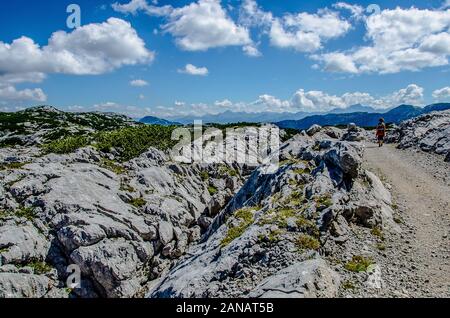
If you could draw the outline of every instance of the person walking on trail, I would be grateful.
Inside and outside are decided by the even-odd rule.
[[[380,118],[376,130],[376,136],[378,143],[379,147],[382,147],[384,142],[384,139],[386,135],[386,126],[383,118]]]

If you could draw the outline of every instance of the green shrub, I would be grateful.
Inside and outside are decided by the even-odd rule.
[[[24,166],[30,162],[14,162],[12,163],[4,164],[0,164],[0,171],[3,170],[11,170],[20,169]]]
[[[114,148],[119,154],[121,161],[127,161],[139,156],[151,147],[154,147],[160,150],[167,150],[176,144],[176,141],[171,139],[172,131],[177,127],[173,126],[168,127],[155,125],[144,125],[146,126],[129,127],[109,132],[101,132],[94,137],[95,145],[99,150],[107,153]]]
[[[34,262],[28,263],[26,266],[33,268],[35,274],[40,275],[46,274],[52,270],[52,267],[48,264],[44,262],[36,261]]]
[[[357,255],[353,256],[351,261],[347,262],[344,266],[345,269],[352,272],[365,272],[370,265],[374,264],[373,260],[370,258],[365,257],[360,255]]]
[[[201,171],[200,174],[200,176],[202,180],[203,181],[205,182],[209,180],[209,176],[210,177],[208,172],[206,171]]]
[[[386,245],[383,243],[377,243],[376,247],[377,247],[378,250],[382,251],[386,250]]]
[[[141,207],[145,206],[146,202],[143,198],[134,198],[130,200],[129,204],[130,204],[137,208],[141,208]]]
[[[34,209],[35,208],[27,208],[23,207],[14,211],[14,215],[15,215],[20,218],[25,218],[30,221],[34,220],[36,217],[36,213]]]
[[[238,174],[238,172],[236,170],[224,165],[221,165],[218,170],[221,177],[233,176],[237,176]]]
[[[329,207],[333,205],[331,198],[329,194],[327,194],[316,198],[315,200],[318,205],[322,206]]]
[[[123,167],[112,160],[104,158],[102,158],[100,165],[104,168],[109,170],[113,172],[118,175],[125,173],[127,171]]]
[[[296,246],[301,250],[311,249],[312,250],[318,250],[321,246],[319,240],[307,234],[301,234],[300,233],[296,241]]]
[[[344,283],[343,281],[342,288],[348,290],[353,290],[357,288],[355,286],[351,281],[347,280]]]
[[[44,152],[49,153],[64,154],[71,153],[78,149],[89,145],[89,138],[85,136],[75,136],[73,137],[67,137],[62,139],[56,140],[44,145]]]
[[[209,194],[212,195],[216,194],[218,191],[218,189],[213,186],[209,186],[208,189]]]
[[[226,235],[221,242],[221,246],[224,247],[231,243],[234,240],[242,235],[249,226],[253,224],[254,220],[254,213],[253,215],[254,208],[242,208],[234,213],[234,217],[239,220],[239,225],[235,226],[231,226],[229,227]]]
[[[383,240],[385,239],[381,227],[377,226],[376,226],[371,229],[371,234],[379,238],[379,239]]]

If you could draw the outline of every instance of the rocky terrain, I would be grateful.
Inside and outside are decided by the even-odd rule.
[[[2,130],[4,140],[8,140],[8,147],[0,148],[0,297],[301,297],[343,297],[408,296],[397,292],[398,285],[386,283],[382,277],[397,254],[388,258],[386,249],[392,239],[402,234],[405,228],[385,184],[364,163],[364,142],[369,133],[353,124],[346,129],[315,126],[292,137],[287,133],[279,151],[270,155],[279,157],[278,165],[268,173],[268,163],[242,164],[238,159],[199,164],[174,162],[169,155],[171,127],[137,125],[122,117],[110,130],[84,124],[88,132],[74,136],[49,137],[52,127],[42,137],[38,130]],[[81,269],[81,288],[70,288],[66,282],[73,264]],[[38,108],[43,117],[67,116],[51,108]],[[69,123],[67,128],[81,130],[78,123]],[[19,144],[12,146],[11,139],[21,135]],[[104,120],[111,115],[95,114]],[[16,127],[24,124],[17,120]]]
[[[426,152],[433,152],[444,156],[446,161],[450,162],[450,110],[445,110],[447,111],[435,112],[427,114],[402,122],[395,133],[398,137],[398,148],[403,149],[414,147],[418,148]]]

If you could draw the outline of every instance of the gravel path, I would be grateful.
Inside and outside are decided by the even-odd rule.
[[[385,285],[384,296],[415,297],[450,297],[450,191],[449,180],[450,164],[444,162],[442,157],[429,155],[420,151],[396,149],[394,145],[386,145],[380,149],[376,144],[366,143],[365,162],[366,168],[374,172],[386,183],[390,185],[397,216],[401,219],[402,232],[398,234],[392,233],[388,238],[389,249],[387,249],[382,268]]]

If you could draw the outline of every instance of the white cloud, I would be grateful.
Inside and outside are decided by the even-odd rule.
[[[47,101],[47,97],[43,90],[39,88],[33,89],[29,89],[17,90],[13,85],[1,86],[0,84],[0,100],[3,101],[26,102],[26,101],[43,102]]]
[[[391,103],[400,104],[404,104],[421,105],[423,102],[423,93],[424,89],[421,87],[415,84],[410,84],[405,88],[398,91],[392,94],[389,98],[389,99]]]
[[[439,89],[435,90],[432,94],[433,98],[438,101],[450,101],[450,87],[446,87]]]
[[[270,41],[273,46],[281,48],[292,48],[300,52],[312,52],[316,51],[322,47],[323,43],[331,39],[340,37],[347,33],[351,27],[350,23],[340,18],[337,13],[327,10],[319,10],[317,14],[311,14],[304,12],[296,14],[287,14],[282,18],[275,18],[272,22],[270,30]]]
[[[175,37],[175,42],[181,49],[189,51],[204,51],[213,48],[229,46],[240,46],[252,44],[248,30],[244,27],[236,25],[234,21],[228,16],[226,11],[221,5],[219,0],[200,0],[183,7],[174,9],[171,13],[167,15],[168,22],[162,26],[162,29]]]
[[[262,54],[258,49],[256,46],[252,45],[247,45],[243,47],[243,51],[247,56],[254,57],[258,57],[262,56]]]
[[[144,108],[135,106],[125,105],[114,102],[107,102],[103,103],[96,104],[91,107],[83,107],[83,111],[90,111],[107,112],[111,112],[123,114],[133,118],[141,118],[149,114],[152,111],[148,108]],[[75,111],[80,111],[79,109]]]
[[[82,75],[91,74],[100,74],[111,71],[125,65],[143,64],[150,63],[154,57],[154,53],[146,49],[145,44],[128,22],[115,18],[109,18],[107,22],[96,24],[89,24],[76,29],[70,33],[59,31],[52,34],[47,46],[41,47],[28,37],[22,37],[15,40],[10,44],[0,42],[0,74],[59,73]]]
[[[215,106],[227,108],[231,107],[233,104],[230,100],[226,99],[221,101],[216,101],[214,104]]]
[[[132,80],[130,83],[131,86],[138,87],[143,87],[149,85],[147,81],[140,79],[135,79],[137,80]]]
[[[284,101],[275,97],[271,95],[265,94],[259,96],[257,100],[251,103],[250,102],[250,106],[257,106],[259,109],[259,111],[265,110],[269,110],[270,109],[275,112],[289,111],[291,104],[289,101]]]
[[[274,112],[278,113],[285,112],[326,112],[336,108],[345,109],[353,105],[359,104],[372,107],[378,109],[384,109],[402,104],[423,105],[423,89],[417,85],[411,84],[406,87],[387,95],[380,97],[375,97],[366,92],[348,92],[341,95],[334,95],[321,91],[315,90],[307,91],[301,88],[295,92],[290,99],[281,99],[269,94],[261,94],[255,101],[249,102],[232,102],[228,99],[217,101],[212,104],[200,103],[196,103],[190,104],[182,102],[176,102],[176,107],[156,107],[153,114],[162,117],[187,116],[200,116],[206,114],[217,114],[229,110],[237,112],[250,112],[254,113],[267,112]]]
[[[317,59],[324,61],[324,71],[335,72],[358,73],[358,69],[355,64],[351,57],[342,53],[327,53],[329,54],[324,54]]]
[[[183,69],[179,69],[178,72],[181,73],[198,76],[204,76],[208,75],[209,72],[207,68],[205,67],[198,67],[194,65],[190,64],[187,64]]]
[[[121,4],[116,2],[111,5],[114,10],[121,13],[125,14],[129,14],[136,15],[140,11],[142,11],[149,15],[154,16],[163,16],[169,14],[174,9],[169,5],[158,7],[157,2],[153,1],[153,5],[148,4],[146,0],[131,0],[130,2],[125,4]]]
[[[103,23],[88,24],[76,29],[70,33],[59,31],[52,34],[46,46],[41,47],[30,38],[23,36],[8,43],[0,42],[0,84],[2,91],[0,99],[4,100],[45,101],[47,97],[41,89],[33,89],[17,90],[13,85],[26,82],[37,83],[42,82],[47,74],[54,73],[81,75],[92,75],[101,74],[112,71],[125,65],[146,64],[150,63],[154,57],[154,53],[145,48],[145,44],[128,22],[115,18],[111,18]]]
[[[416,8],[404,9],[398,7],[394,9],[383,10],[378,14],[371,15],[365,20],[366,26],[366,37],[373,45],[359,47],[346,52],[338,52],[323,54],[319,59],[324,63],[325,69],[335,72],[352,73],[395,73],[403,71],[416,71],[426,68],[447,65],[450,52],[450,11],[420,9]]]
[[[271,12],[265,12],[260,8],[255,0],[244,0],[241,5],[239,12],[239,23],[247,27],[254,27],[259,26],[266,27],[270,27],[273,20],[273,16]]]
[[[354,5],[343,2],[339,2],[334,4],[333,3],[333,7],[339,10],[347,10],[351,13],[352,17],[358,20],[363,19],[364,17],[364,9],[362,6],[358,5]]]

